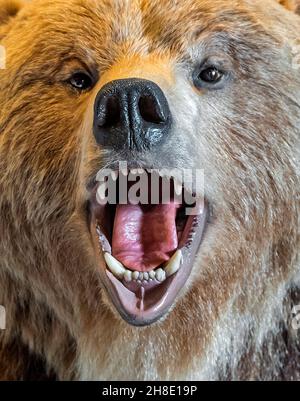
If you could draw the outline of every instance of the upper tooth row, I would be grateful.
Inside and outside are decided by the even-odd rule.
[[[127,176],[129,172],[130,173],[134,175],[140,175],[144,174],[148,171],[147,170],[140,168],[136,168],[138,169],[131,169],[129,170],[125,169],[121,169],[118,171],[113,171],[112,169],[111,173],[110,171],[111,177],[115,182],[118,178],[120,173],[125,176]],[[153,171],[157,172],[160,177],[165,178],[175,178],[170,175],[170,171],[168,170],[162,169],[158,169]],[[182,188],[182,183],[176,180],[175,181],[176,184],[179,190]]]
[[[177,250],[168,263],[165,267],[156,269],[149,272],[144,272],[132,271],[127,269],[116,259],[108,252],[104,253],[104,257],[107,265],[110,271],[119,279],[123,279],[127,282],[131,282],[132,280],[139,281],[147,281],[156,279],[158,281],[162,282],[168,277],[176,273],[180,269],[182,258],[182,250]]]

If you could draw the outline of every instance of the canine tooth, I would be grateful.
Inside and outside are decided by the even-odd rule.
[[[156,279],[161,282],[162,282],[166,279],[166,275],[165,271],[161,268],[160,268],[156,270]]]
[[[139,278],[139,272],[135,271],[134,271],[132,275],[133,279],[136,280]]]
[[[121,167],[120,172],[123,176],[127,176],[128,174],[128,170],[126,168],[122,168]]]
[[[182,252],[181,250],[177,250],[175,254],[173,255],[164,269],[165,273],[166,271],[166,276],[168,277],[176,273],[180,268],[182,257]]]
[[[100,184],[98,188],[96,193],[96,197],[97,203],[101,205],[105,204],[106,200],[106,190],[107,188],[105,184]]]
[[[117,181],[118,177],[119,173],[118,175],[118,172],[114,171],[111,171],[111,177],[113,181]]]
[[[119,278],[123,278],[124,274],[126,271],[126,270],[122,264],[110,254],[106,252],[104,255],[105,260],[107,265],[109,269],[115,276]]]
[[[182,184],[177,181],[174,181],[174,189],[176,194],[178,195],[182,195],[183,189],[183,188]]]
[[[151,279],[155,279],[156,277],[156,275],[154,271],[153,270],[149,272],[149,275]]]
[[[149,273],[148,272],[144,272],[143,277],[144,275],[144,280],[148,281],[149,279]]]
[[[128,270],[126,270],[124,276],[125,281],[127,282],[131,282],[132,280],[132,272]]]

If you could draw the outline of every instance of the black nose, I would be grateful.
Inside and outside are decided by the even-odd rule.
[[[153,82],[147,80],[134,78],[130,79],[115,80],[107,84],[101,89],[96,97],[94,115],[94,134],[98,144],[118,150],[127,149],[145,150],[162,143],[168,135],[170,131],[171,121],[171,115],[167,100],[161,89]]]

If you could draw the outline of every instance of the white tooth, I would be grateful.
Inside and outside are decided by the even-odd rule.
[[[143,276],[144,278],[144,280],[148,281],[149,279],[149,273],[148,272],[144,272]]]
[[[132,175],[143,175],[145,172],[145,170],[143,169],[131,169],[130,172]]]
[[[159,171],[159,175],[162,177],[169,177],[169,175],[170,171],[167,169],[159,169],[161,170],[157,170]]]
[[[132,275],[133,279],[136,280],[139,278],[139,272],[135,271],[134,271]]]
[[[127,176],[128,174],[128,170],[126,168],[122,168],[121,170],[120,168],[120,172],[123,176]]]
[[[106,183],[101,183],[103,184],[100,184],[97,190],[96,195],[96,199],[98,204],[102,205],[106,204],[107,200],[106,193],[107,187]]]
[[[111,171],[111,177],[113,181],[117,181],[119,173],[115,171]]]
[[[110,254],[106,252],[104,255],[105,260],[107,265],[109,269],[115,276],[119,278],[123,278],[124,274],[126,271],[126,270],[122,264]]]
[[[150,271],[149,274],[149,275],[151,279],[155,279],[156,277],[156,275],[154,271]]]
[[[182,258],[182,252],[181,250],[177,250],[176,252],[169,261],[164,270],[166,272],[166,276],[168,277],[174,274],[180,269]]]
[[[144,275],[141,271],[139,274],[139,280],[141,280],[142,281],[144,277]]]
[[[126,270],[124,276],[125,281],[127,282],[131,282],[132,280],[132,272],[128,270]]]
[[[162,282],[166,279],[166,275],[165,271],[161,268],[160,268],[156,270],[156,279],[161,282]]]
[[[175,192],[178,196],[182,195],[183,188],[182,184],[177,181],[174,181],[174,186]]]

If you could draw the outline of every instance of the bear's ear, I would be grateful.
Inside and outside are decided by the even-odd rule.
[[[12,18],[17,15],[17,14],[24,4],[22,0],[0,0],[0,26],[5,24]]]
[[[296,13],[300,14],[300,0],[277,0],[280,4],[287,8],[288,10],[293,11]]]

